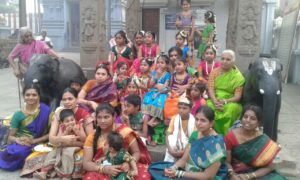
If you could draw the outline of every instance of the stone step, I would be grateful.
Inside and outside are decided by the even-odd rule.
[[[152,162],[154,162],[163,161],[165,156],[166,149],[166,145],[162,145],[152,146],[147,145],[147,148],[151,157]]]

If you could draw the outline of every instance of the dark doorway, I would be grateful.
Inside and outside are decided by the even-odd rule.
[[[80,47],[80,41],[79,37],[80,33],[80,14],[79,1],[69,1],[69,16],[68,27],[68,31],[69,43],[70,47]]]
[[[155,33],[156,35],[156,39],[158,44],[159,42],[159,32],[160,16],[159,9],[143,9],[142,12],[142,29],[146,31],[150,31]]]

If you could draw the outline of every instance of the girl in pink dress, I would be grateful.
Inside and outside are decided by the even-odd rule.
[[[198,70],[201,77],[203,77],[202,79],[204,82],[205,83],[207,82],[209,75],[213,69],[214,69],[220,66],[221,64],[220,62],[216,61],[216,49],[214,45],[209,45],[211,46],[207,46],[204,53],[204,61],[201,61],[198,67]]]
[[[138,59],[137,59],[133,62],[132,69],[134,71],[137,73],[140,73],[140,67],[141,59],[145,58],[146,59],[153,62],[152,68],[154,70],[156,62],[155,64],[156,57],[158,57],[160,53],[160,49],[159,45],[155,43],[155,34],[149,31],[145,33],[145,43],[140,46],[138,54]]]

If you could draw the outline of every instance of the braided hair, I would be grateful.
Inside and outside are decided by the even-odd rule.
[[[103,103],[99,105],[96,109],[96,120],[99,113],[104,111],[112,115],[113,116],[115,115],[115,111],[113,107],[108,103]],[[94,156],[93,154],[94,157],[97,151],[98,144],[97,143],[99,138],[101,134],[101,129],[97,124],[95,135],[94,133],[93,146],[93,152]]]

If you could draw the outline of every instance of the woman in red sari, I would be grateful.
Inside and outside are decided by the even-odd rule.
[[[105,165],[101,164],[101,160],[106,154],[108,150],[107,136],[110,132],[114,131],[118,133],[123,137],[124,141],[124,147],[133,157],[137,163],[138,169],[138,175],[133,178],[136,180],[142,179],[144,180],[151,179],[151,178],[148,172],[148,165],[151,161],[149,154],[145,146],[138,135],[130,128],[125,125],[119,125],[114,123],[115,112],[112,106],[107,103],[103,103],[97,107],[96,112],[96,117],[97,127],[95,133],[92,133],[88,136],[84,145],[84,150],[83,167],[87,172],[82,178],[88,180],[88,179],[99,180],[109,180],[111,176],[116,176],[121,172],[128,171],[129,166],[126,162],[121,165]]]
[[[80,106],[87,110],[91,113],[95,111],[99,103],[107,102],[111,104],[114,108],[117,104],[117,89],[115,84],[113,83],[112,78],[109,72],[109,65],[110,64],[102,62],[104,63],[100,63],[96,66],[95,75],[95,79],[87,81],[79,93],[78,97],[78,101],[80,104]]]

